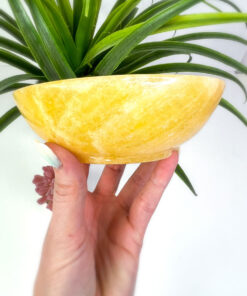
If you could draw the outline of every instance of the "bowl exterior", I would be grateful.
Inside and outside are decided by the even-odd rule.
[[[45,83],[20,89],[14,93],[15,100],[20,111],[35,132],[46,141],[56,143],[66,148],[75,154],[81,162],[106,164],[115,163],[136,163],[156,160],[168,157],[173,149],[179,146],[198,132],[206,122],[218,104],[224,88],[224,84],[220,79],[200,76],[178,75],[124,75],[120,76],[90,77]]]

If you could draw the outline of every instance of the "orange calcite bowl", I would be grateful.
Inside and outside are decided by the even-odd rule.
[[[56,81],[25,87],[14,92],[14,97],[20,111],[31,127],[40,137],[47,141],[56,143],[66,148],[76,155],[81,162],[100,164],[112,164],[135,163],[153,161],[168,157],[173,149],[178,147],[193,136],[201,129],[217,106],[221,98],[224,87],[224,82],[216,78],[202,76],[180,75],[146,74],[144,75],[127,75],[88,77]]]

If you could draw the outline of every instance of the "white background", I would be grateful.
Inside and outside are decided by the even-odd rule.
[[[240,296],[247,295],[247,230],[247,181],[247,131],[243,124],[229,113],[218,107],[206,126],[191,140],[181,147],[180,162],[190,177],[199,195],[195,198],[179,179],[175,175],[166,191],[152,220],[147,232],[141,258],[136,291],[135,296],[159,296]],[[39,261],[43,241],[50,218],[50,212],[36,203],[38,197],[31,182],[34,175],[41,173],[41,167],[46,164],[41,158],[34,146],[34,140],[39,138],[29,127],[21,116],[10,127],[0,134],[0,292],[0,296],[32,295],[32,289]],[[243,57],[247,47],[230,41],[205,40],[200,43],[225,53],[239,60]],[[234,84],[228,81],[224,96],[247,116],[247,108],[242,91]],[[243,23],[200,28],[193,31],[220,31],[231,32],[247,38],[247,30]],[[89,188],[93,189],[103,169],[103,165],[91,165]],[[15,105],[11,94],[1,95],[0,115]],[[221,67],[233,73],[232,69],[206,58],[195,57],[193,61]],[[1,64],[0,79],[5,78],[17,73],[12,67]],[[123,177],[120,188],[138,165],[133,164],[128,166]],[[112,5],[113,1],[103,1],[101,21]],[[234,0],[243,10],[247,12],[247,2],[242,0]],[[200,5],[190,11],[211,11],[206,6]],[[1,8],[8,10],[7,0],[1,0]],[[172,57],[172,61],[185,61],[186,57]],[[152,38],[158,40],[172,34],[168,33]],[[144,6],[151,4],[151,0],[143,0]],[[220,7],[230,10],[228,6],[219,3]]]

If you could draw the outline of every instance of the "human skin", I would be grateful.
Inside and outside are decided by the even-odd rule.
[[[132,296],[134,292],[140,254],[142,247],[144,235],[149,222],[174,172],[178,162],[178,152],[174,151],[170,157],[166,159],[141,164],[127,182],[117,196],[115,194],[126,165],[106,165],[93,193],[88,191],[87,184],[89,165],[80,163],[72,153],[62,147],[52,143],[45,144],[52,149],[62,164],[59,168],[54,168],[55,176],[52,209],[52,216],[43,247],[40,264],[34,287],[34,296]]]

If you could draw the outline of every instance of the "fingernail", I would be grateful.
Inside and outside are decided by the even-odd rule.
[[[35,141],[36,146],[42,157],[48,164],[58,169],[62,164],[54,152],[46,145],[37,141]]]

